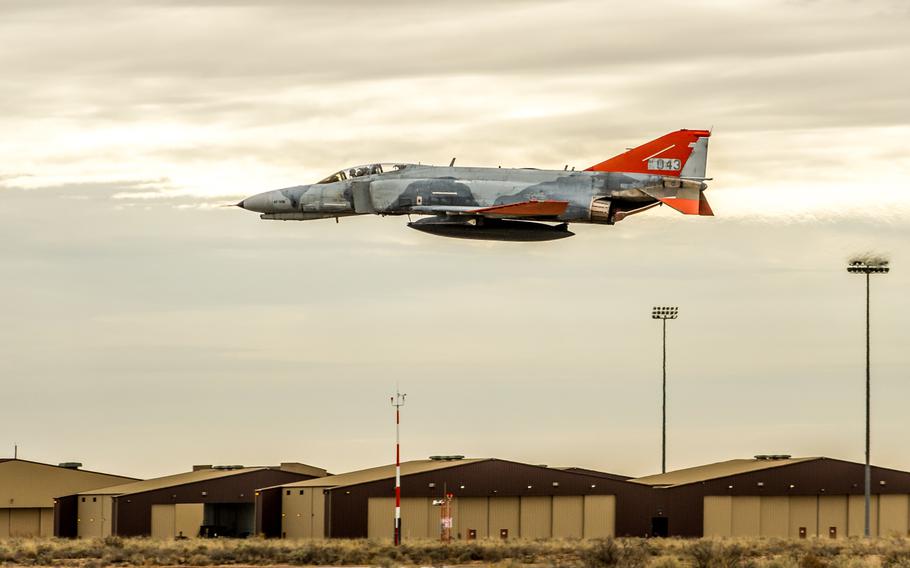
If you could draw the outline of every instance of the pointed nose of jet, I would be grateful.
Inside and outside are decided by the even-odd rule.
[[[268,212],[271,204],[271,192],[265,192],[246,198],[235,205],[241,208],[251,211],[262,213]]]

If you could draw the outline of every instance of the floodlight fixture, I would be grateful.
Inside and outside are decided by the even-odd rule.
[[[886,260],[854,260],[849,263],[846,270],[850,273],[877,274],[886,274],[890,271],[889,262]]]
[[[678,315],[678,307],[672,306],[655,306],[652,310],[652,319],[677,319]]]
[[[651,319],[662,320],[663,356],[662,397],[662,424],[661,463],[661,472],[666,473],[666,362],[667,358],[666,353],[666,326],[667,320],[675,320],[678,316],[678,306],[653,306]]]
[[[864,520],[864,535],[867,539],[870,535],[871,503],[871,473],[870,450],[871,379],[870,366],[870,275],[875,274],[887,274],[890,270],[888,260],[880,257],[869,257],[850,260],[847,269],[850,274],[864,274],[866,282],[866,295],[865,299],[866,319],[865,401],[865,458],[864,481],[864,499],[865,503]]]

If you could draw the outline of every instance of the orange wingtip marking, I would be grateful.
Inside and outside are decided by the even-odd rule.
[[[565,212],[568,205],[568,201],[546,200],[541,201],[528,201],[510,204],[494,206],[476,210],[472,212],[474,213],[504,215],[516,216],[520,215],[535,216],[557,216]]]
[[[660,200],[660,201],[674,209],[684,214],[691,215],[698,215],[700,207],[700,199],[665,198]]]

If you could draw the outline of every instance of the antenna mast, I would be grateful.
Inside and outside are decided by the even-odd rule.
[[[396,395],[391,398],[391,403],[395,408],[396,430],[396,459],[395,482],[395,508],[394,531],[394,545],[397,546],[401,543],[401,506],[400,481],[400,409],[405,403],[406,394],[401,394],[396,386]]]

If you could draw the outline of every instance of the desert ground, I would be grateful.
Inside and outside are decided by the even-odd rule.
[[[321,566],[485,566],[511,567],[526,566],[591,568],[620,567],[643,568],[681,568],[774,567],[785,568],[861,567],[910,568],[910,540],[906,537],[830,540],[736,539],[634,539],[458,542],[416,541],[396,547],[387,542],[367,540],[290,541],[257,539],[235,540],[230,539],[162,541],[108,537],[90,540],[16,539],[0,542],[0,564],[7,566]]]

